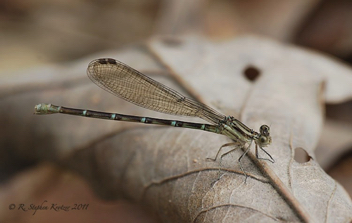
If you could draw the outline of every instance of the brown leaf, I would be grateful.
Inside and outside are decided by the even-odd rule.
[[[171,117],[145,110],[113,97],[82,78],[84,64],[98,55],[69,66],[47,69],[45,74],[52,75],[50,79],[42,80],[43,74],[30,75],[31,79],[22,83],[14,79],[2,92],[1,123],[9,127],[1,130],[3,145],[16,151],[18,156],[52,161],[84,176],[99,195],[107,199],[123,197],[149,205],[165,222],[220,222],[249,221],[253,222],[296,221],[327,222],[345,222],[351,220],[351,200],[343,188],[323,171],[316,161],[314,152],[323,126],[323,101],[341,101],[352,97],[351,69],[315,53],[252,36],[248,36],[221,43],[214,43],[194,37],[179,39],[154,39],[143,46],[138,46],[114,53],[105,53],[104,57],[114,57],[179,91],[187,93],[227,115],[233,115],[255,130],[262,124],[270,124],[273,143],[267,148],[277,163],[257,160],[251,151],[241,162],[249,176],[246,182],[237,160],[243,151],[237,150],[215,162],[206,162],[206,157],[214,157],[219,147],[231,140],[224,136],[201,131],[116,122],[58,115],[46,116],[31,116],[33,105],[42,102],[95,110],[114,111],[119,113],[169,118]],[[308,162],[299,163],[294,160],[294,148],[303,148],[311,158]],[[249,80],[249,73],[260,75],[256,79]]]
[[[352,27],[350,22],[352,18],[351,12],[352,6],[351,1],[337,0],[339,1],[322,1],[320,5],[314,10],[302,25],[296,37],[296,43],[329,53],[339,57],[348,59],[351,55],[352,45]]]
[[[319,142],[318,149],[316,156],[320,164],[325,170],[332,166],[343,154],[346,154],[351,147],[352,143],[352,139],[351,136],[352,132],[352,128],[350,125],[342,123],[331,121],[333,120],[327,120],[324,127],[321,138]]]

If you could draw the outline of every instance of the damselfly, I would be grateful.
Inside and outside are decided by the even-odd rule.
[[[110,120],[134,122],[149,124],[165,125],[177,127],[196,129],[211,132],[228,136],[233,142],[221,146],[214,159],[207,159],[215,161],[218,157],[222,148],[228,146],[235,146],[235,148],[221,155],[221,157],[238,148],[245,150],[238,160],[242,171],[246,178],[248,177],[241,164],[241,160],[248,152],[254,140],[256,147],[255,153],[257,158],[275,162],[269,153],[262,148],[271,144],[270,128],[266,125],[261,126],[258,133],[248,127],[238,120],[231,116],[226,116],[202,103],[186,97],[174,90],[150,78],[138,71],[114,59],[106,58],[91,61],[87,69],[87,73],[90,79],[97,85],[107,91],[127,101],[148,109],[168,114],[185,116],[198,117],[212,123],[212,125],[199,123],[187,122],[135,116],[71,108],[42,103],[35,106],[35,114],[41,115],[58,113]],[[258,157],[258,147],[268,155],[270,159]]]

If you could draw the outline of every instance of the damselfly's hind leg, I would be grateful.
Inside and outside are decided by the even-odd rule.
[[[256,158],[262,160],[271,161],[269,162],[275,163],[275,161],[269,153],[261,147],[259,147],[259,148],[267,154],[270,158],[271,159],[265,158],[263,158],[259,157],[258,150],[258,146],[256,144]]]
[[[232,143],[227,143],[221,146],[218,151],[215,157],[216,158],[206,158],[206,161],[210,161],[215,162],[220,154],[222,149],[222,148],[232,146],[236,147],[235,148],[228,151],[221,155],[221,160],[222,158],[222,157],[230,153],[239,148],[240,144],[236,142],[230,142]],[[220,180],[221,176],[220,171],[221,173],[221,169],[219,166],[219,175],[218,179],[213,182],[212,184],[213,184],[218,181]]]
[[[234,146],[235,148],[228,151],[221,155],[221,159],[228,154],[234,151],[239,148],[241,148],[244,146],[240,143],[236,142],[230,142],[232,143],[228,143],[221,146],[216,155],[215,158],[208,158],[205,160],[210,161],[216,161],[222,149],[222,148],[230,146]],[[250,144],[245,149],[241,156],[240,156],[238,160],[240,167],[240,168],[243,173],[245,177],[245,184],[248,176],[244,170],[244,169],[241,163],[242,158],[247,154],[250,149],[252,142],[250,142]]]
[[[231,152],[237,149],[238,147],[236,146],[240,145],[236,142],[230,142],[232,143],[227,143],[221,146],[218,151],[215,157],[216,158],[206,158],[206,161],[211,161],[215,162],[217,159],[222,149],[222,148],[230,146],[235,146],[237,147],[221,155],[221,158]]]

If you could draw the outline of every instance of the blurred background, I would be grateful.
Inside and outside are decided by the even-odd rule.
[[[335,56],[349,63],[352,63],[352,30],[351,15],[352,2],[347,0],[293,0],[289,1],[263,0],[238,1],[224,0],[213,1],[209,0],[104,0],[78,0],[73,2],[68,0],[54,0],[50,1],[38,0],[23,1],[19,0],[0,0],[0,35],[1,43],[0,66],[2,70],[9,71],[28,68],[42,64],[70,61],[88,54],[106,49],[116,48],[145,40],[154,35],[170,35],[199,34],[215,40],[224,40],[232,38],[238,35],[252,33],[266,36],[277,40],[315,49]]]
[[[289,0],[285,1],[269,0],[191,0],[62,0],[30,0],[26,1],[16,0],[0,0],[0,75],[6,78],[17,74],[23,70],[45,65],[69,62],[99,51],[116,49],[148,40],[151,36],[162,35],[181,36],[190,34],[203,36],[215,41],[223,41],[244,34],[257,34],[283,42],[309,48],[336,58],[350,65],[352,61],[352,0]],[[63,200],[87,199],[89,203],[95,202],[100,205],[99,213],[105,212],[106,216],[105,222],[116,220],[117,204],[121,215],[132,208],[136,216],[118,219],[138,222],[142,219],[147,222],[150,216],[142,210],[138,211],[127,203],[107,203],[96,198],[84,181],[74,180],[72,175],[49,168],[26,169],[33,164],[28,164],[11,173],[11,177],[3,173],[0,196],[6,198],[8,190],[18,191],[18,181],[25,187],[25,181],[33,178],[32,172],[41,172],[40,176],[55,178],[54,189],[47,192],[43,199],[58,199],[63,193],[77,194],[75,198],[59,198]],[[332,177],[337,180],[352,194],[352,143],[348,136],[352,136],[352,100],[346,102],[326,105],[327,127],[323,132],[322,138],[342,132],[346,135],[337,145],[341,155],[323,166]],[[39,218],[31,218],[25,217],[8,218],[20,222],[36,222],[49,220],[43,215]],[[75,220],[79,221],[95,219],[91,212],[88,216],[73,214]],[[323,139],[319,147],[333,147],[335,143],[328,144]],[[58,223],[66,218],[58,214]],[[154,222],[153,216],[149,222]],[[316,155],[319,157],[319,148]],[[53,171],[58,174],[53,176]]]

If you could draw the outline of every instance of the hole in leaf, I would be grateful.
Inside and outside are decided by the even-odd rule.
[[[303,163],[308,162],[311,158],[306,151],[302,148],[299,147],[295,149],[294,156],[295,161],[299,163]]]
[[[254,81],[258,78],[260,74],[260,70],[257,68],[251,65],[250,65],[246,67],[243,72],[247,79],[253,82]]]

